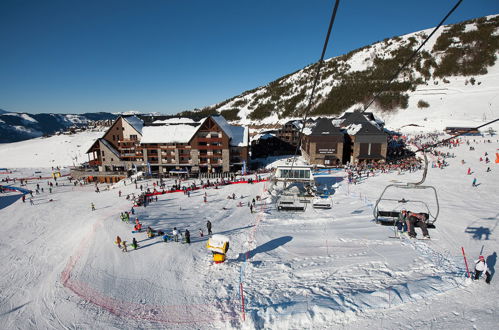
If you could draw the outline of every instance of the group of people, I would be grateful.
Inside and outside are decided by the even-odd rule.
[[[115,241],[115,245],[116,243],[118,247],[119,248],[124,252],[128,252],[127,241],[121,239],[120,236],[117,236]],[[135,237],[133,237],[131,246],[136,250],[139,246],[137,241],[136,241]]]

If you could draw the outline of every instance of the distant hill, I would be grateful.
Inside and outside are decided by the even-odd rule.
[[[73,114],[33,114],[10,112],[0,109],[0,130],[3,134],[0,134],[0,143],[7,143],[25,140],[42,136],[48,134],[52,134],[58,131],[63,130],[72,126],[82,126],[92,121],[114,119],[116,115],[104,112],[95,113]]]
[[[461,124],[466,124],[466,120],[490,118],[496,114],[494,109],[499,108],[499,98],[493,98],[499,88],[497,57],[499,53],[499,15],[493,15],[441,27],[420,52],[369,109],[384,119],[396,117],[399,126],[415,123],[423,126],[429,123],[437,127],[433,114],[442,113],[443,119],[452,119]],[[346,54],[325,60],[311,113],[312,116],[336,116],[346,111],[363,108],[433,30],[429,29],[401,36],[393,37],[352,51]],[[211,106],[181,113],[187,116],[221,114],[229,120],[237,123],[255,125],[282,123],[290,119],[301,117],[308,102],[317,64],[312,64],[298,71],[279,78],[265,86],[258,87]]]

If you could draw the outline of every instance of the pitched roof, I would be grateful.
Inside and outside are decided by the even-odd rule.
[[[212,120],[227,134],[230,139],[230,146],[248,146],[249,140],[249,131],[247,126],[238,126],[230,125],[223,116],[211,116]]]
[[[352,124],[362,124],[366,122],[369,122],[365,115],[360,112],[356,111],[352,112],[349,112],[345,113],[340,117],[345,120],[341,123],[342,128],[348,126]]]
[[[312,136],[333,135],[343,135],[343,134],[340,129],[334,126],[333,124],[333,120],[328,118],[319,118],[316,123],[315,127],[312,128],[310,134],[308,134]]]
[[[100,138],[99,141],[103,143],[107,148],[119,158],[121,157],[119,152],[115,149],[113,145],[108,142],[108,141],[103,138]]]
[[[122,118],[132,126],[138,133],[142,135],[142,131],[144,124],[144,123],[141,119],[136,116],[126,116],[128,117],[122,116]]]

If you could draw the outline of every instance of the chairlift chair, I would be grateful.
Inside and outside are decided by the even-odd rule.
[[[387,223],[392,224],[396,222],[401,210],[407,208],[408,202],[412,205],[417,204],[424,210],[418,213],[424,213],[427,224],[434,228],[434,224],[438,217],[439,213],[439,204],[438,195],[435,187],[427,185],[422,185],[426,178],[428,167],[428,161],[425,153],[423,151],[425,166],[422,179],[418,182],[414,183],[396,184],[390,184],[386,186],[380,196],[377,200],[373,210],[374,217],[377,223]],[[433,212],[431,209],[428,202],[424,200],[406,199],[403,197],[399,199],[388,198],[384,197],[386,192],[393,189],[397,189],[419,191],[429,190],[431,192],[425,195],[434,199],[435,205]],[[380,202],[384,202],[383,201],[398,205],[390,210],[384,210],[380,209]]]

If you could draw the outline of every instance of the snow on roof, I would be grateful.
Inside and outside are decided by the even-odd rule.
[[[317,125],[318,122],[311,122],[306,124],[304,129],[303,130],[303,134],[306,135],[311,135],[313,130]],[[301,122],[300,125],[301,126]],[[301,129],[301,127],[299,128]]]
[[[211,118],[215,121],[220,128],[232,139],[233,137],[231,126],[225,119],[223,116],[212,116]]]
[[[346,127],[347,133],[349,135],[356,135],[362,128],[363,127],[362,124],[351,124]]]
[[[252,140],[264,140],[269,139],[276,136],[275,134],[269,133],[265,133],[261,134],[257,134],[254,136],[253,136]]]
[[[178,117],[180,118],[171,118],[163,120],[157,120],[152,123],[154,124],[182,124],[195,123],[197,122],[190,118],[182,118]]]
[[[106,140],[102,138],[100,138],[99,141],[101,142],[119,158],[120,157],[120,153]]]
[[[141,144],[148,143],[188,143],[199,127],[200,125],[196,126],[180,124],[178,125],[152,126],[143,127],[142,131],[142,135]]]
[[[129,123],[133,128],[141,134],[142,134],[142,130],[144,125],[143,121],[139,118],[135,116],[132,116],[128,117],[123,117],[123,119]]]
[[[338,127],[341,125],[344,120],[345,119],[332,119],[331,121],[333,125],[333,126]]]
[[[242,147],[243,146],[248,146],[249,140],[249,134],[248,127],[246,126],[232,126],[231,124],[231,131],[233,136],[230,142],[230,145]]]
[[[212,116],[211,118],[215,121],[220,128],[228,135],[231,140],[229,145],[236,146],[248,146],[249,142],[249,130],[247,126],[235,126],[231,125],[227,122],[223,116]]]

